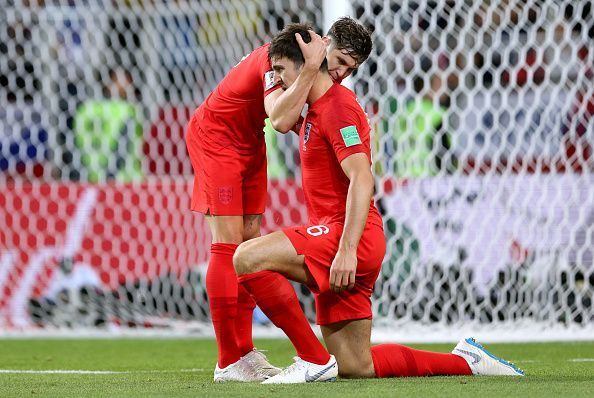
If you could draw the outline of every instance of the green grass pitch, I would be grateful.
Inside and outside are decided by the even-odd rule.
[[[580,397],[592,397],[594,390],[594,342],[510,344],[486,344],[486,348],[497,355],[512,361],[525,370],[528,377],[522,378],[488,377],[446,377],[358,380],[340,380],[334,383],[318,383],[282,386],[266,386],[255,383],[236,383],[216,384],[211,380],[216,359],[216,345],[212,339],[128,339],[68,340],[64,339],[0,340],[0,397],[260,397],[276,396],[299,397],[382,397],[386,396],[417,397],[539,397],[549,396]],[[257,347],[268,350],[267,354],[272,363],[282,366],[291,364],[294,351],[287,340],[257,340]],[[446,352],[453,348],[453,344],[411,345],[417,348]],[[106,373],[57,373],[56,370],[69,371],[102,371]],[[17,370],[34,372],[13,372]]]

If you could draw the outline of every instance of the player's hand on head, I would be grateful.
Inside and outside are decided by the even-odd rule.
[[[347,289],[349,290],[353,288],[355,284],[355,279],[357,264],[356,250],[348,251],[339,250],[334,259],[330,268],[330,286],[331,290],[338,293]]]
[[[308,30],[311,40],[309,43],[305,43],[301,35],[298,33],[295,34],[298,43],[305,60],[305,66],[314,68],[318,69],[326,57],[327,41],[323,40],[323,38],[312,30]]]

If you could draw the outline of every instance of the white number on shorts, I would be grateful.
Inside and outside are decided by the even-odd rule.
[[[318,225],[314,226],[311,226],[307,228],[307,233],[315,237],[320,236],[329,232],[329,228],[327,226],[323,225]]]

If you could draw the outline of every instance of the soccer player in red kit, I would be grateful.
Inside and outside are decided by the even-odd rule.
[[[352,91],[334,82],[324,62],[307,97],[309,109],[300,131],[300,149],[303,187],[309,219],[308,225],[289,228],[242,243],[235,253],[234,264],[239,280],[274,324],[285,332],[295,347],[298,355],[296,362],[263,383],[298,383],[333,380],[339,375],[343,377],[377,377],[492,374],[523,375],[521,371],[509,363],[495,359],[472,339],[462,340],[452,353],[439,353],[416,350],[396,344],[371,345],[371,294],[382,264],[386,248],[382,220],[373,202],[374,179],[371,172],[370,127],[366,116]],[[295,38],[297,32],[308,42],[307,24],[290,24],[272,40],[269,50],[276,81],[286,89],[293,84],[305,61]],[[328,351],[321,344],[308,324],[289,279],[305,284],[314,292],[317,317]]]
[[[281,370],[270,365],[263,354],[254,348],[252,340],[252,315],[255,303],[245,289],[239,285],[233,267],[232,258],[238,244],[260,235],[260,223],[267,196],[266,155],[263,127],[268,114],[275,129],[285,132],[293,127],[301,114],[307,95],[322,61],[327,58],[335,78],[339,81],[346,77],[366,59],[371,48],[369,33],[355,21],[349,18],[341,18],[332,26],[327,39],[310,32],[314,39],[305,44],[300,36],[296,38],[304,55],[304,67],[292,87],[285,90],[276,84],[268,55],[268,43],[245,57],[232,69],[200,107],[195,112],[189,125],[186,140],[195,175],[195,179],[191,205],[192,210],[205,214],[212,234],[211,254],[206,279],[207,292],[218,348],[218,359],[214,377],[215,381],[260,381],[277,373]]]

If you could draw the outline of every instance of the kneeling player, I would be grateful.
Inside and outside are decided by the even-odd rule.
[[[462,340],[451,354],[422,351],[394,344],[385,344],[371,347],[371,295],[385,252],[385,241],[381,218],[372,200],[374,182],[370,167],[371,159],[368,121],[353,92],[333,82],[324,62],[308,95],[309,110],[300,132],[300,150],[303,184],[310,225],[290,228],[242,243],[234,256],[234,264],[239,280],[274,324],[284,331],[295,347],[298,355],[296,362],[264,383],[296,383],[333,380],[339,375],[343,377],[380,377],[483,374],[490,375],[524,375],[521,371],[511,364],[494,358],[472,339]],[[295,36],[296,32],[308,41],[307,25],[293,24],[287,26],[271,43],[269,50],[276,81],[286,88],[294,82],[304,61]],[[288,279],[305,284],[315,293],[317,317],[328,351],[324,348],[311,329]]]

